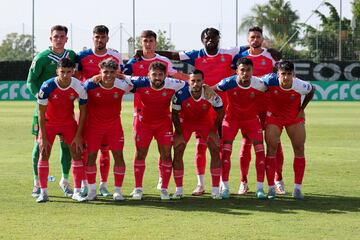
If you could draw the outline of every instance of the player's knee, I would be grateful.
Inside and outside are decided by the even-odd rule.
[[[144,160],[146,157],[147,153],[147,149],[139,148],[137,148],[136,151],[135,155],[135,159],[142,160]]]
[[[304,156],[304,145],[302,144],[298,144],[300,145],[295,145],[294,148],[294,152],[295,156]]]
[[[88,154],[87,165],[90,166],[95,165],[97,154],[97,152],[89,152]]]

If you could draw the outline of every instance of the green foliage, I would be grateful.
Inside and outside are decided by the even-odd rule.
[[[159,51],[172,51],[176,48],[175,47],[171,42],[170,40],[166,35],[166,31],[158,30],[156,34],[157,34],[157,43],[156,50]],[[140,38],[139,35],[136,39],[135,48],[138,49],[142,49]]]
[[[230,179],[232,197],[227,200],[213,201],[208,193],[203,197],[192,197],[190,194],[196,184],[194,165],[194,141],[189,142],[184,156],[185,166],[184,189],[186,195],[183,200],[166,202],[159,201],[159,192],[155,189],[158,177],[157,162],[158,156],[156,144],[152,144],[146,162],[146,170],[144,178],[144,200],[140,201],[127,200],[116,204],[109,198],[100,197],[97,201],[89,203],[77,203],[63,195],[60,191],[57,183],[61,178],[58,145],[58,138],[54,144],[50,164],[50,174],[56,176],[56,182],[49,184],[50,203],[37,204],[30,194],[32,187],[31,153],[33,138],[30,133],[32,114],[35,104],[31,102],[0,102],[0,134],[2,138],[0,146],[0,179],[1,185],[0,204],[1,208],[0,221],[0,239],[170,239],[240,239],[287,239],[357,239],[360,234],[360,212],[359,206],[360,198],[359,175],[360,133],[356,130],[360,129],[360,102],[311,102],[306,110],[306,120],[307,136],[306,150],[307,162],[303,188],[307,198],[303,201],[294,201],[291,196],[293,176],[291,145],[284,130],[282,140],[285,157],[284,166],[284,177],[288,194],[273,201],[260,201],[254,198],[255,177],[253,160],[250,167],[249,183],[251,193],[245,196],[236,195],[239,179],[238,153],[240,142],[240,135],[235,142],[232,157],[232,169]],[[127,166],[123,189],[123,193],[128,198],[134,183],[132,164],[133,160],[134,144],[132,138],[132,102],[123,102],[122,123],[124,128],[125,140],[124,156]],[[206,189],[209,194],[211,187],[211,178],[207,167],[206,178]],[[113,184],[112,173],[110,173],[109,184],[111,191]],[[173,178],[169,190],[174,191]]]
[[[32,60],[32,36],[30,35],[14,33],[9,33],[6,37],[2,42],[0,46],[0,61],[6,61],[27,60]]]

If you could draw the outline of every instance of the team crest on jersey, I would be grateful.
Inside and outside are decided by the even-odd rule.
[[[165,90],[163,93],[162,91],[162,96],[166,97],[168,94]]]
[[[114,94],[114,98],[116,99],[120,96],[119,95],[116,91]]]
[[[191,107],[191,105],[192,104],[188,103],[187,102],[186,107],[190,108],[188,107]]]
[[[207,109],[207,104],[202,104],[202,109],[205,110]]]
[[[74,100],[75,98],[74,94],[72,93],[71,92],[70,99],[70,100]]]
[[[266,65],[266,61],[264,59],[261,61],[261,65]]]
[[[222,56],[220,60],[221,62],[225,62],[225,58]]]
[[[294,100],[295,98],[295,94],[291,94],[290,96],[290,100]]]
[[[255,98],[255,93],[253,92],[250,93],[250,98]]]

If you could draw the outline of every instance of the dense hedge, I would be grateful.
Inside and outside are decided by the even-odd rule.
[[[31,61],[1,61],[0,64],[0,81],[2,80],[11,81],[26,80],[31,63]]]

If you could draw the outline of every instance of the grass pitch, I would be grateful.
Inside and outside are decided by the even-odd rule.
[[[232,168],[230,182],[232,195],[231,199],[216,201],[211,199],[209,193],[202,197],[192,197],[191,192],[196,184],[195,170],[193,161],[194,149],[194,141],[189,142],[185,157],[185,166],[184,189],[186,196],[183,200],[177,201],[161,202],[156,187],[158,174],[156,145],[152,144],[146,161],[147,165],[144,180],[144,200],[140,201],[127,200],[120,203],[100,197],[98,201],[87,203],[77,203],[63,196],[57,184],[60,179],[59,144],[54,144],[50,166],[50,175],[56,176],[56,181],[49,183],[50,202],[38,205],[31,196],[32,182],[32,173],[31,154],[33,139],[30,133],[34,102],[0,102],[0,134],[1,138],[0,151],[0,239],[341,239],[360,239],[360,183],[359,179],[360,165],[360,102],[311,102],[307,109],[307,140],[305,149],[307,158],[307,164],[303,188],[306,197],[305,201],[294,201],[291,196],[293,178],[291,146],[285,133],[282,140],[285,155],[284,176],[288,194],[271,201],[261,201],[256,199],[253,193],[255,186],[254,161],[251,162],[249,178],[251,194],[241,197],[236,195],[239,182],[239,170],[238,155],[240,140],[235,141],[232,159]],[[132,163],[134,150],[132,138],[132,102],[125,102],[122,113],[125,136],[125,148],[124,153],[127,165],[123,192],[127,197],[133,188],[134,181]],[[206,179],[208,193],[210,190],[210,174],[207,168]],[[171,179],[170,192],[174,191],[175,186]],[[110,187],[114,181],[110,173]]]

